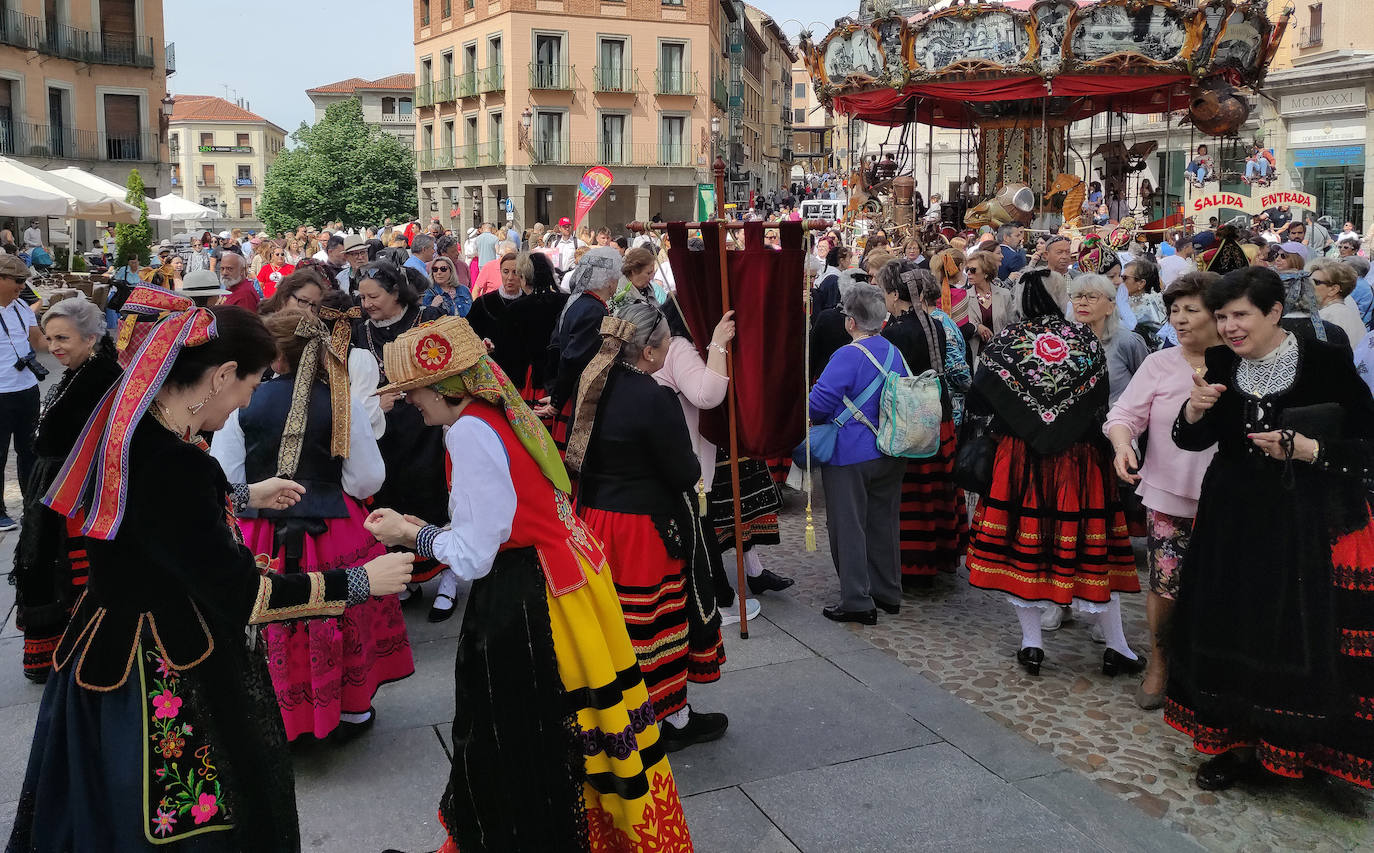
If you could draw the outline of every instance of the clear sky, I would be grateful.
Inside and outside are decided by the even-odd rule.
[[[313,110],[304,90],[351,77],[374,79],[414,69],[412,4],[407,0],[336,0],[323,4],[278,0],[241,0],[225,7],[192,0],[166,0],[163,5],[167,41],[176,43],[177,73],[167,80],[172,94],[199,94],[246,99],[253,111],[293,133],[302,121],[313,122]],[[819,37],[850,7],[857,9],[857,0],[754,0],[754,4],[775,17],[784,31],[794,38],[802,21]]]

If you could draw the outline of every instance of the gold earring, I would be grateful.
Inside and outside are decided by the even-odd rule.
[[[206,403],[217,395],[218,391],[212,389],[210,394],[196,404],[188,405],[187,408],[190,413],[194,415],[199,413]]]

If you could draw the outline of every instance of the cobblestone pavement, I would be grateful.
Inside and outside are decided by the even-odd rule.
[[[1099,669],[1103,647],[1090,641],[1084,620],[1067,621],[1059,631],[1045,633],[1046,660],[1039,679],[1026,676],[1014,663],[1021,632],[1006,597],[972,588],[963,569],[956,575],[940,575],[933,592],[906,596],[899,616],[881,614],[878,627],[847,626],[940,686],[1024,737],[1051,748],[1055,755],[1111,792],[1212,850],[1245,853],[1285,850],[1320,851],[1374,850],[1374,823],[1334,814],[1316,791],[1303,783],[1283,783],[1212,793],[1197,789],[1192,779],[1200,757],[1185,737],[1164,723],[1161,711],[1143,712],[1134,703],[1135,677],[1104,678]],[[813,506],[818,548],[815,554],[804,551],[804,496],[787,490],[787,508],[782,519],[782,547],[760,551],[765,566],[796,578],[796,598],[817,608],[837,601],[838,587],[828,553],[822,494],[818,488]],[[1122,596],[1127,637],[1138,653],[1148,650],[1143,594]]]

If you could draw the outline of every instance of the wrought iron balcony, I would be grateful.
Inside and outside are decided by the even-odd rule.
[[[574,88],[575,65],[563,65],[535,62],[530,62],[529,67],[529,88],[536,90],[570,90]]]
[[[637,71],[620,65],[612,66],[599,66],[594,66],[593,74],[594,82],[594,91],[604,93],[632,93],[642,90]]]
[[[157,162],[159,158],[157,133],[118,134],[24,122],[0,122],[0,153],[8,156],[93,161],[126,161]]]
[[[697,72],[655,70],[656,93],[660,95],[671,95],[694,96],[698,94],[699,90],[697,79]]]
[[[500,65],[477,70],[476,74],[477,92],[482,93],[504,91],[504,78],[503,69]]]

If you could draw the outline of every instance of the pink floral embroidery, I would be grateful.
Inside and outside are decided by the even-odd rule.
[[[1035,355],[1041,360],[1048,364],[1057,364],[1064,361],[1070,354],[1069,345],[1060,337],[1052,333],[1042,333],[1036,337],[1033,346]]]
[[[155,825],[154,829],[154,833],[160,836],[166,836],[172,832],[176,823],[176,816],[175,811],[170,811],[159,808],[153,821]]]
[[[153,697],[153,704],[156,709],[153,718],[164,718],[171,719],[176,717],[182,704],[182,699],[173,695],[169,690],[164,690],[161,694]]]
[[[206,793],[201,793],[198,802],[190,807],[196,825],[202,824],[210,820],[218,811],[217,799],[215,795]]]
[[[156,659],[156,670],[159,675],[165,677],[172,675],[173,671],[168,662],[159,655]]]

